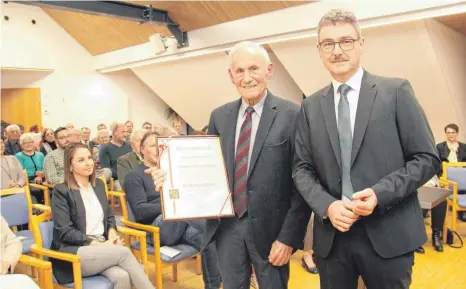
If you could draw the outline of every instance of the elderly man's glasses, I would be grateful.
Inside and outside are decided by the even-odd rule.
[[[341,50],[344,51],[349,51],[353,49],[354,47],[354,43],[360,39],[343,39],[337,42],[329,41],[324,41],[320,43],[319,44],[320,49],[324,52],[331,52],[335,49],[335,45],[338,44],[339,45]]]

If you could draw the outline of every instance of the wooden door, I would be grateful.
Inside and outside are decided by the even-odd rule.
[[[42,127],[41,93],[40,88],[13,88],[11,89],[1,89],[1,119],[11,124],[22,124],[27,132],[32,125],[38,125]]]

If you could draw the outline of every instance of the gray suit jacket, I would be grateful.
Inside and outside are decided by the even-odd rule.
[[[407,80],[374,76],[365,71],[360,92],[353,138],[351,176],[353,187],[356,192],[371,187],[377,195],[378,205],[371,215],[361,219],[374,249],[384,259],[408,253],[426,242],[426,234],[418,197],[417,189],[428,181],[438,171],[440,164],[431,130],[425,115],[415,96],[410,84]],[[314,223],[314,250],[319,256],[326,257],[331,251],[335,230],[328,218],[324,217],[327,209],[332,202],[341,199],[340,169],[341,165],[339,141],[335,113],[333,86],[329,85],[303,101],[297,124],[296,141],[293,176],[297,188],[317,216]]]
[[[124,183],[126,175],[132,170],[142,163],[142,161],[134,151],[132,151],[118,158],[117,163],[117,173],[119,182],[122,189],[124,189]]]
[[[298,106],[290,102],[277,97],[268,92],[258,128],[251,157],[247,186],[247,201],[248,217],[251,224],[251,230],[258,252],[262,257],[267,258],[273,242],[277,240],[296,249],[302,248],[306,228],[310,215],[310,210],[295,188],[291,177],[292,161],[294,142],[295,121],[299,110]],[[208,134],[220,136],[222,151],[226,165],[230,189],[233,193],[234,176],[235,136],[238,113],[241,103],[240,99],[215,109],[211,115]],[[203,247],[213,240],[216,231],[222,221],[218,219],[207,220]]]

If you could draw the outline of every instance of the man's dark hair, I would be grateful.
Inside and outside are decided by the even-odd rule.
[[[54,131],[55,140],[56,139],[58,139],[58,136],[57,136],[59,132],[66,130],[68,129],[65,127],[60,127],[58,128]]]
[[[446,125],[444,129],[446,133],[447,128],[448,129],[449,128],[455,130],[455,132],[459,133],[457,132],[459,132],[459,128],[458,125],[452,123],[447,125]]]

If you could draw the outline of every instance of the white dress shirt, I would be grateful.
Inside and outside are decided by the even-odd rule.
[[[104,215],[102,207],[95,193],[91,184],[89,183],[87,189],[80,184],[78,184],[80,189],[82,200],[84,204],[86,215],[86,235],[94,237],[100,239],[103,237],[104,231],[103,219]]]
[[[253,105],[254,111],[251,115],[252,121],[251,135],[250,142],[250,147],[248,155],[248,169],[249,171],[249,166],[254,145],[256,135],[264,105],[265,100],[267,96],[267,90],[265,95],[257,104]],[[246,109],[251,105],[247,104],[243,98],[241,105],[239,109],[236,128],[235,143],[235,157],[236,155],[237,145],[240,134],[241,127],[246,117]]]
[[[351,88],[347,95],[348,100],[350,108],[350,112],[351,124],[352,135],[354,135],[354,129],[358,103],[362,80],[364,73],[363,69],[360,67],[358,70],[346,83]],[[338,91],[339,86],[343,84],[333,79],[332,82],[334,90],[334,100],[336,120],[338,127],[338,106],[340,99],[340,94]]]

